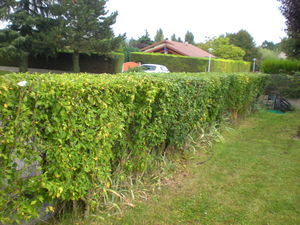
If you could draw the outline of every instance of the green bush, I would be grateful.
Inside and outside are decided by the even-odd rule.
[[[269,95],[277,95],[281,97],[288,98],[300,98],[300,73],[298,72],[293,75],[279,74],[272,74],[267,85],[265,93]]]
[[[48,74],[13,74],[0,76],[0,171],[0,223],[7,224],[37,217],[43,203],[57,201],[61,202],[80,201],[84,203],[87,211],[99,208],[110,187],[112,179],[122,180],[130,173],[141,173],[147,170],[149,160],[169,149],[180,152],[180,148],[164,148],[160,146],[182,146],[188,134],[194,129],[221,120],[223,114],[230,112],[233,118],[249,109],[262,91],[268,75],[248,73],[224,74],[212,73],[208,74],[166,74],[148,75],[138,74],[101,75],[75,74],[52,75]],[[50,211],[56,210],[51,206],[46,209]]]
[[[130,60],[137,62],[157,64],[165,65],[171,72],[203,72],[207,71],[208,63],[208,58],[186,57],[187,56],[169,55],[153,53],[132,52],[130,55]],[[221,59],[216,59],[212,58],[211,65],[211,72],[250,72],[250,62]]]
[[[260,69],[263,73],[276,74],[282,73],[285,74],[292,74],[295,72],[300,72],[300,61],[291,60],[273,59],[269,59],[267,60],[263,60],[261,63]]]

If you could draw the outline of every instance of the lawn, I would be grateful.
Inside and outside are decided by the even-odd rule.
[[[170,185],[164,188],[158,193],[152,196],[148,201],[137,203],[135,208],[126,210],[123,217],[118,216],[96,221],[89,221],[89,224],[155,225],[212,224],[264,224],[277,225],[300,224],[300,138],[296,137],[300,124],[300,112],[295,112],[282,114],[278,114],[262,111],[240,123],[237,128],[227,131],[223,133],[224,139],[223,143],[216,143],[213,147],[213,158],[202,165],[197,165],[197,157],[190,161],[184,174]]]

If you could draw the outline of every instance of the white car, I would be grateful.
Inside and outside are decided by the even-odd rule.
[[[169,73],[170,71],[165,66],[157,64],[142,64],[140,67],[142,68],[144,72],[149,73]]]

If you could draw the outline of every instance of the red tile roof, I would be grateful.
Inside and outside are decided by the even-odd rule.
[[[186,43],[176,42],[174,41],[164,40],[159,42],[158,42],[146,47],[141,49],[142,52],[164,53],[169,54],[167,53],[186,56],[197,57],[209,57],[210,53],[207,52],[193,45]],[[211,57],[216,57],[212,55],[211,55]]]

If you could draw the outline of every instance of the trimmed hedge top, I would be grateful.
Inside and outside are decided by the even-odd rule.
[[[262,61],[260,68],[262,72],[272,74],[277,74],[281,73],[286,74],[292,74],[296,72],[300,72],[300,61],[293,60],[273,59],[268,59],[270,60],[266,60]]]
[[[0,76],[0,171],[0,223],[5,224],[38,217],[38,210],[43,202],[79,200],[84,202],[88,208],[95,209],[101,205],[101,197],[105,195],[112,178],[123,180],[129,173],[147,171],[148,162],[153,156],[152,151],[163,154],[162,145],[182,146],[187,135],[194,129],[220,120],[225,113],[233,115],[242,114],[255,102],[257,97],[262,91],[268,75],[243,73],[233,74],[163,74],[149,75],[143,74],[94,75],[82,74],[64,74],[60,75],[44,74],[12,74]],[[119,171],[116,178],[115,171]],[[53,207],[47,209],[52,211]]]
[[[165,54],[154,53],[132,52],[130,54],[130,60],[137,62],[159,64],[164,65],[172,72],[203,72],[207,71],[208,63],[208,58],[189,57],[185,56]],[[211,65],[211,72],[250,72],[251,63],[243,61],[230,60],[226,59],[218,59],[212,58]]]

